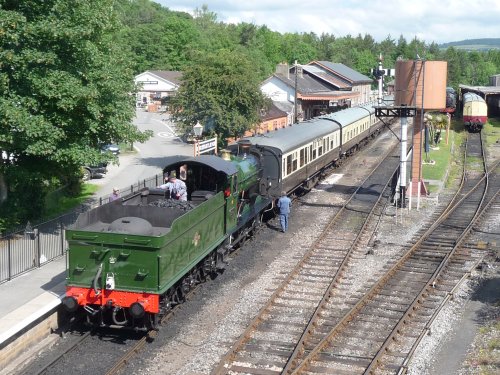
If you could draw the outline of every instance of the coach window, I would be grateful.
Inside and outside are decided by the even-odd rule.
[[[287,156],[287,175],[289,175],[292,171],[292,155],[288,155],[290,156]]]
[[[286,174],[286,160],[287,159],[283,158],[282,166],[283,170],[282,173],[284,177]]]
[[[303,147],[300,151],[300,167],[303,167],[305,162],[305,150]]]
[[[296,171],[298,166],[297,156],[297,152],[295,152],[293,153],[292,164],[292,171]]]

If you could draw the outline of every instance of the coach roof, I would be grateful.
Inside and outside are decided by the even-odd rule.
[[[285,153],[295,149],[314,140],[325,136],[339,129],[339,125],[334,122],[318,118],[306,121],[275,131],[251,137],[245,138],[255,145],[273,147],[279,149],[283,153]]]
[[[369,115],[370,114],[374,114],[374,110],[372,104],[362,106],[349,108],[341,111],[322,116],[320,117],[322,118],[337,122],[342,126],[348,125],[356,121]]]

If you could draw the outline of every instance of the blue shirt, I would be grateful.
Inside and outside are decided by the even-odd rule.
[[[280,214],[285,215],[289,214],[292,203],[291,205],[291,200],[290,198],[286,196],[281,196],[283,197],[280,197],[277,203],[277,205],[280,209]]]

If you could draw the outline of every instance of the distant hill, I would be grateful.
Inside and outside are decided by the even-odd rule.
[[[500,49],[500,38],[484,38],[480,39],[470,39],[459,41],[440,44],[438,48],[445,49],[449,47],[453,47],[457,49],[472,51],[476,50],[477,51],[483,51],[493,49]]]

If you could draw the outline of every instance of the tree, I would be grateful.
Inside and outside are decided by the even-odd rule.
[[[265,104],[265,100],[259,88],[260,80],[251,57],[242,50],[221,50],[211,53],[198,53],[195,57],[193,63],[184,71],[181,85],[178,92],[171,102],[171,108],[173,117],[184,131],[190,131],[194,124],[198,121],[205,126],[205,132],[218,135],[219,139],[224,140],[229,137],[241,136],[248,129],[258,121],[258,114]]]
[[[0,172],[10,192],[15,192],[4,203],[18,209],[24,200],[27,204],[27,214],[36,215],[47,188],[55,179],[65,184],[78,182],[82,165],[112,160],[112,155],[100,153],[100,147],[105,143],[143,141],[149,137],[149,133],[141,133],[131,122],[134,112],[133,75],[113,40],[118,25],[113,8],[114,0],[67,1],[63,0],[29,0],[19,1],[0,0],[0,33],[3,37],[0,41],[0,149],[7,158],[0,165]],[[32,196],[20,195],[32,191]]]
[[[285,33],[282,38],[282,44],[281,48],[284,54],[285,58],[287,62],[292,63],[296,60],[300,63],[304,64],[316,59],[317,57],[317,51],[312,45],[308,44],[304,41],[304,35],[296,33]]]

